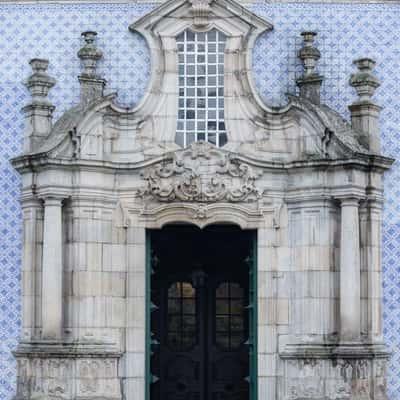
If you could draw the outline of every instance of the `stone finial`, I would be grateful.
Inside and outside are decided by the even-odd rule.
[[[96,48],[95,40],[97,33],[93,31],[86,31],[82,33],[82,35],[85,41],[85,45],[78,51],[78,56],[82,61],[84,68],[83,74],[90,76],[96,76],[96,71],[97,61],[101,59],[103,54],[100,50]]]
[[[314,41],[317,34],[316,32],[308,31],[300,33],[303,38],[303,46],[299,52],[299,58],[302,60],[304,68],[304,76],[309,76],[315,74],[314,70],[318,61],[320,58],[320,53],[317,48],[313,46]]]
[[[375,65],[375,61],[369,58],[361,58],[354,61],[354,64],[358,67],[358,71],[350,76],[349,84],[357,90],[358,99],[349,106],[351,117],[352,127],[359,135],[359,140],[372,152],[376,154],[380,154],[380,139],[379,118],[381,107],[375,104],[372,100],[375,91],[380,85],[379,80],[373,75],[372,70]]]
[[[36,59],[31,59],[29,63],[32,68],[33,74],[26,80],[25,85],[31,93],[32,99],[32,104],[42,104],[51,105],[47,98],[50,89],[55,85],[56,81],[47,74],[47,70],[49,61],[45,59],[34,58]]]
[[[55,85],[56,81],[47,74],[48,60],[35,58],[29,61],[33,71],[32,75],[25,81],[25,85],[31,94],[33,100],[22,109],[25,115],[24,150],[25,153],[33,151],[51,132],[52,124],[52,115],[55,108],[47,98],[50,89]]]
[[[97,33],[93,31],[86,31],[82,33],[85,43],[85,45],[77,52],[78,56],[81,60],[84,67],[84,70],[78,78],[81,85],[81,103],[87,103],[95,99],[103,96],[103,92],[106,82],[105,80],[98,75],[96,70],[98,61],[102,58],[103,54],[101,50],[97,49],[95,44],[95,40]]]
[[[300,96],[306,98],[316,104],[320,104],[320,90],[323,79],[323,77],[316,72],[315,68],[320,57],[320,53],[318,49],[313,46],[316,34],[318,33],[310,31],[301,32],[303,39],[303,46],[300,50],[298,55],[303,64],[304,70],[304,75],[297,79],[296,83],[300,89]]]
[[[372,74],[372,70],[375,65],[375,61],[369,58],[361,58],[354,61],[354,63],[358,68],[359,71],[356,73],[351,75],[349,82],[350,86],[354,87],[359,97],[359,102],[371,102],[371,99],[376,90],[380,85],[379,80]]]

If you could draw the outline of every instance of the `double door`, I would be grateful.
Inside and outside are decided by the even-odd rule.
[[[184,251],[179,258],[174,252],[167,257],[155,257],[152,267],[151,298],[152,305],[151,322],[151,373],[153,377],[151,388],[151,400],[249,400],[250,381],[249,358],[249,270],[243,260],[233,259],[229,256],[219,257],[211,252],[208,257],[189,257],[185,260]]]

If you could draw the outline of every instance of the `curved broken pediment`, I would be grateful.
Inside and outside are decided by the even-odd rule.
[[[51,127],[52,107],[45,96],[55,81],[46,74],[46,60],[32,60],[33,75],[26,82],[33,94],[40,90],[42,98],[36,99],[24,109],[28,118],[34,117],[36,121],[27,127],[26,154],[40,154],[45,157],[118,163],[140,163],[188,147],[194,141],[207,141],[229,152],[250,157],[261,161],[285,163],[300,160],[333,159],[364,157],[369,154],[369,134],[364,127],[373,127],[379,107],[370,103],[371,122],[361,122],[363,115],[355,111],[353,126],[328,107],[319,104],[319,92],[323,77],[314,71],[321,53],[313,46],[315,32],[303,32],[304,46],[298,53],[305,67],[304,76],[297,80],[301,95],[288,95],[288,105],[281,108],[272,108],[262,102],[253,84],[251,62],[254,43],[260,33],[272,29],[272,25],[231,0],[170,0],[133,23],[129,28],[144,36],[151,52],[151,79],[145,95],[140,103],[133,108],[124,108],[115,103],[116,94],[104,95],[105,80],[96,73],[96,63],[103,53],[95,47],[95,32],[84,32],[85,45],[78,53],[85,68],[79,78],[81,85],[81,103],[68,111]],[[351,80],[353,86],[362,85],[365,78],[375,89],[378,84],[370,73],[361,73]],[[373,67],[373,61],[366,59],[359,62],[360,70]],[[218,129],[222,129],[223,140],[218,139]],[[378,139],[374,130],[374,149]],[[221,43],[210,37],[221,37]],[[178,134],[186,135],[184,140],[178,138]],[[204,76],[199,76],[197,71],[202,69]],[[196,64],[199,53],[201,60]]]

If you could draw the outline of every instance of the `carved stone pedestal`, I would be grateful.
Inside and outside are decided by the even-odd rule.
[[[120,354],[102,346],[81,346],[44,344],[20,346],[14,353],[17,359],[17,392],[15,400],[59,398],[57,399],[98,399],[117,400],[121,399],[120,381],[118,375],[118,362]]]
[[[317,352],[313,351],[313,356],[307,356],[305,352],[296,356],[292,355],[284,358],[284,380],[281,398],[287,400],[387,400],[386,391],[386,374],[388,355],[383,349],[376,347],[372,349],[367,346],[350,346],[341,355],[341,347],[327,351],[326,349],[319,352],[320,357],[316,356]]]

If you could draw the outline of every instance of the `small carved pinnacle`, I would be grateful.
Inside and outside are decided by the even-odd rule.
[[[51,77],[47,74],[47,70],[49,61],[45,59],[34,58],[36,59],[31,59],[29,63],[34,73],[26,80],[25,85],[28,89],[32,96],[32,104],[50,104],[47,98],[48,92],[56,83],[55,79]]]
[[[82,33],[82,35],[85,41],[85,45],[78,51],[78,56],[82,61],[84,68],[83,74],[87,76],[96,77],[96,71],[97,61],[102,58],[103,52],[97,49],[95,44],[95,40],[97,33],[93,31],[87,31]]]
[[[303,45],[298,54],[303,64],[304,69],[304,73],[296,82],[300,90],[300,96],[308,99],[315,104],[320,104],[320,90],[323,79],[324,78],[315,71],[317,63],[321,56],[319,50],[313,46],[316,34],[318,33],[310,31],[301,32],[303,39]]]
[[[313,46],[314,41],[317,34],[316,32],[307,31],[301,33],[303,40],[303,46],[299,52],[299,58],[302,60],[304,68],[304,76],[309,76],[315,74],[314,72],[317,62],[320,58],[320,53],[318,49]]]
[[[361,58],[354,61],[354,63],[358,68],[359,71],[351,75],[349,82],[350,86],[354,87],[359,97],[359,102],[371,102],[371,99],[376,90],[380,85],[379,80],[371,73],[375,65],[375,61],[369,58]]]

